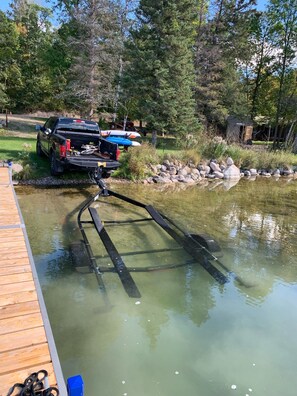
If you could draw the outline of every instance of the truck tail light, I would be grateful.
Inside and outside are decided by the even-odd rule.
[[[60,153],[60,157],[61,157],[65,158],[66,156],[66,146],[64,145],[60,145],[59,148]]]
[[[66,140],[66,145],[61,145],[59,146],[60,156],[61,157],[65,158],[68,151],[69,152],[71,149],[71,140],[69,139]]]
[[[121,152],[119,148],[117,146],[116,155],[116,160],[119,160]]]

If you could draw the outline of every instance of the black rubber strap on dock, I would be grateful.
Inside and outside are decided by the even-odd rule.
[[[131,275],[121,257],[113,243],[110,238],[103,225],[95,208],[90,207],[88,208],[96,229],[112,261],[120,279],[129,297],[140,298],[141,295]]]
[[[201,249],[197,249],[197,245],[188,237],[185,234],[183,238],[171,227],[157,210],[151,205],[147,205],[145,208],[155,221],[173,238],[176,242],[182,246],[187,253],[191,255],[194,259],[198,261],[211,276],[221,284],[225,284],[229,281],[227,277],[215,267],[214,267],[201,251]]]

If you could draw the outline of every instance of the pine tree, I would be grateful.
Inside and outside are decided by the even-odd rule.
[[[196,45],[195,58],[196,80],[196,98],[198,114],[206,129],[221,129],[224,125],[228,115],[246,116],[249,112],[247,94],[244,90],[239,65],[249,51],[248,37],[250,33],[251,17],[254,13],[253,5],[255,4],[255,0],[214,0],[209,7],[206,1],[202,0],[200,9]]]
[[[149,124],[152,129],[158,132],[169,132],[175,134],[182,139],[190,133],[197,132],[197,120],[195,116],[195,103],[193,97],[193,90],[195,81],[193,55],[196,9],[196,1],[192,0],[141,0],[136,14],[138,23],[137,27],[131,32],[131,42],[129,46],[129,55],[130,65],[127,71],[126,78],[138,101],[143,117]]]

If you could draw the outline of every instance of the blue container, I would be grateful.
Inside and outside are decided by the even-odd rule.
[[[84,383],[82,378],[80,375],[76,375],[67,379],[67,386],[68,396],[84,396]]]

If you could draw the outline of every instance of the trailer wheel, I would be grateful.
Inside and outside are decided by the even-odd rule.
[[[60,170],[56,159],[55,154],[53,151],[50,156],[50,172],[52,176],[57,176],[62,174],[63,173],[63,169],[62,171]]]
[[[207,249],[209,252],[214,253],[215,253],[217,257],[221,257],[222,255],[221,249],[219,245],[216,240],[213,239],[210,235],[206,234],[190,234],[191,238],[192,238]]]

